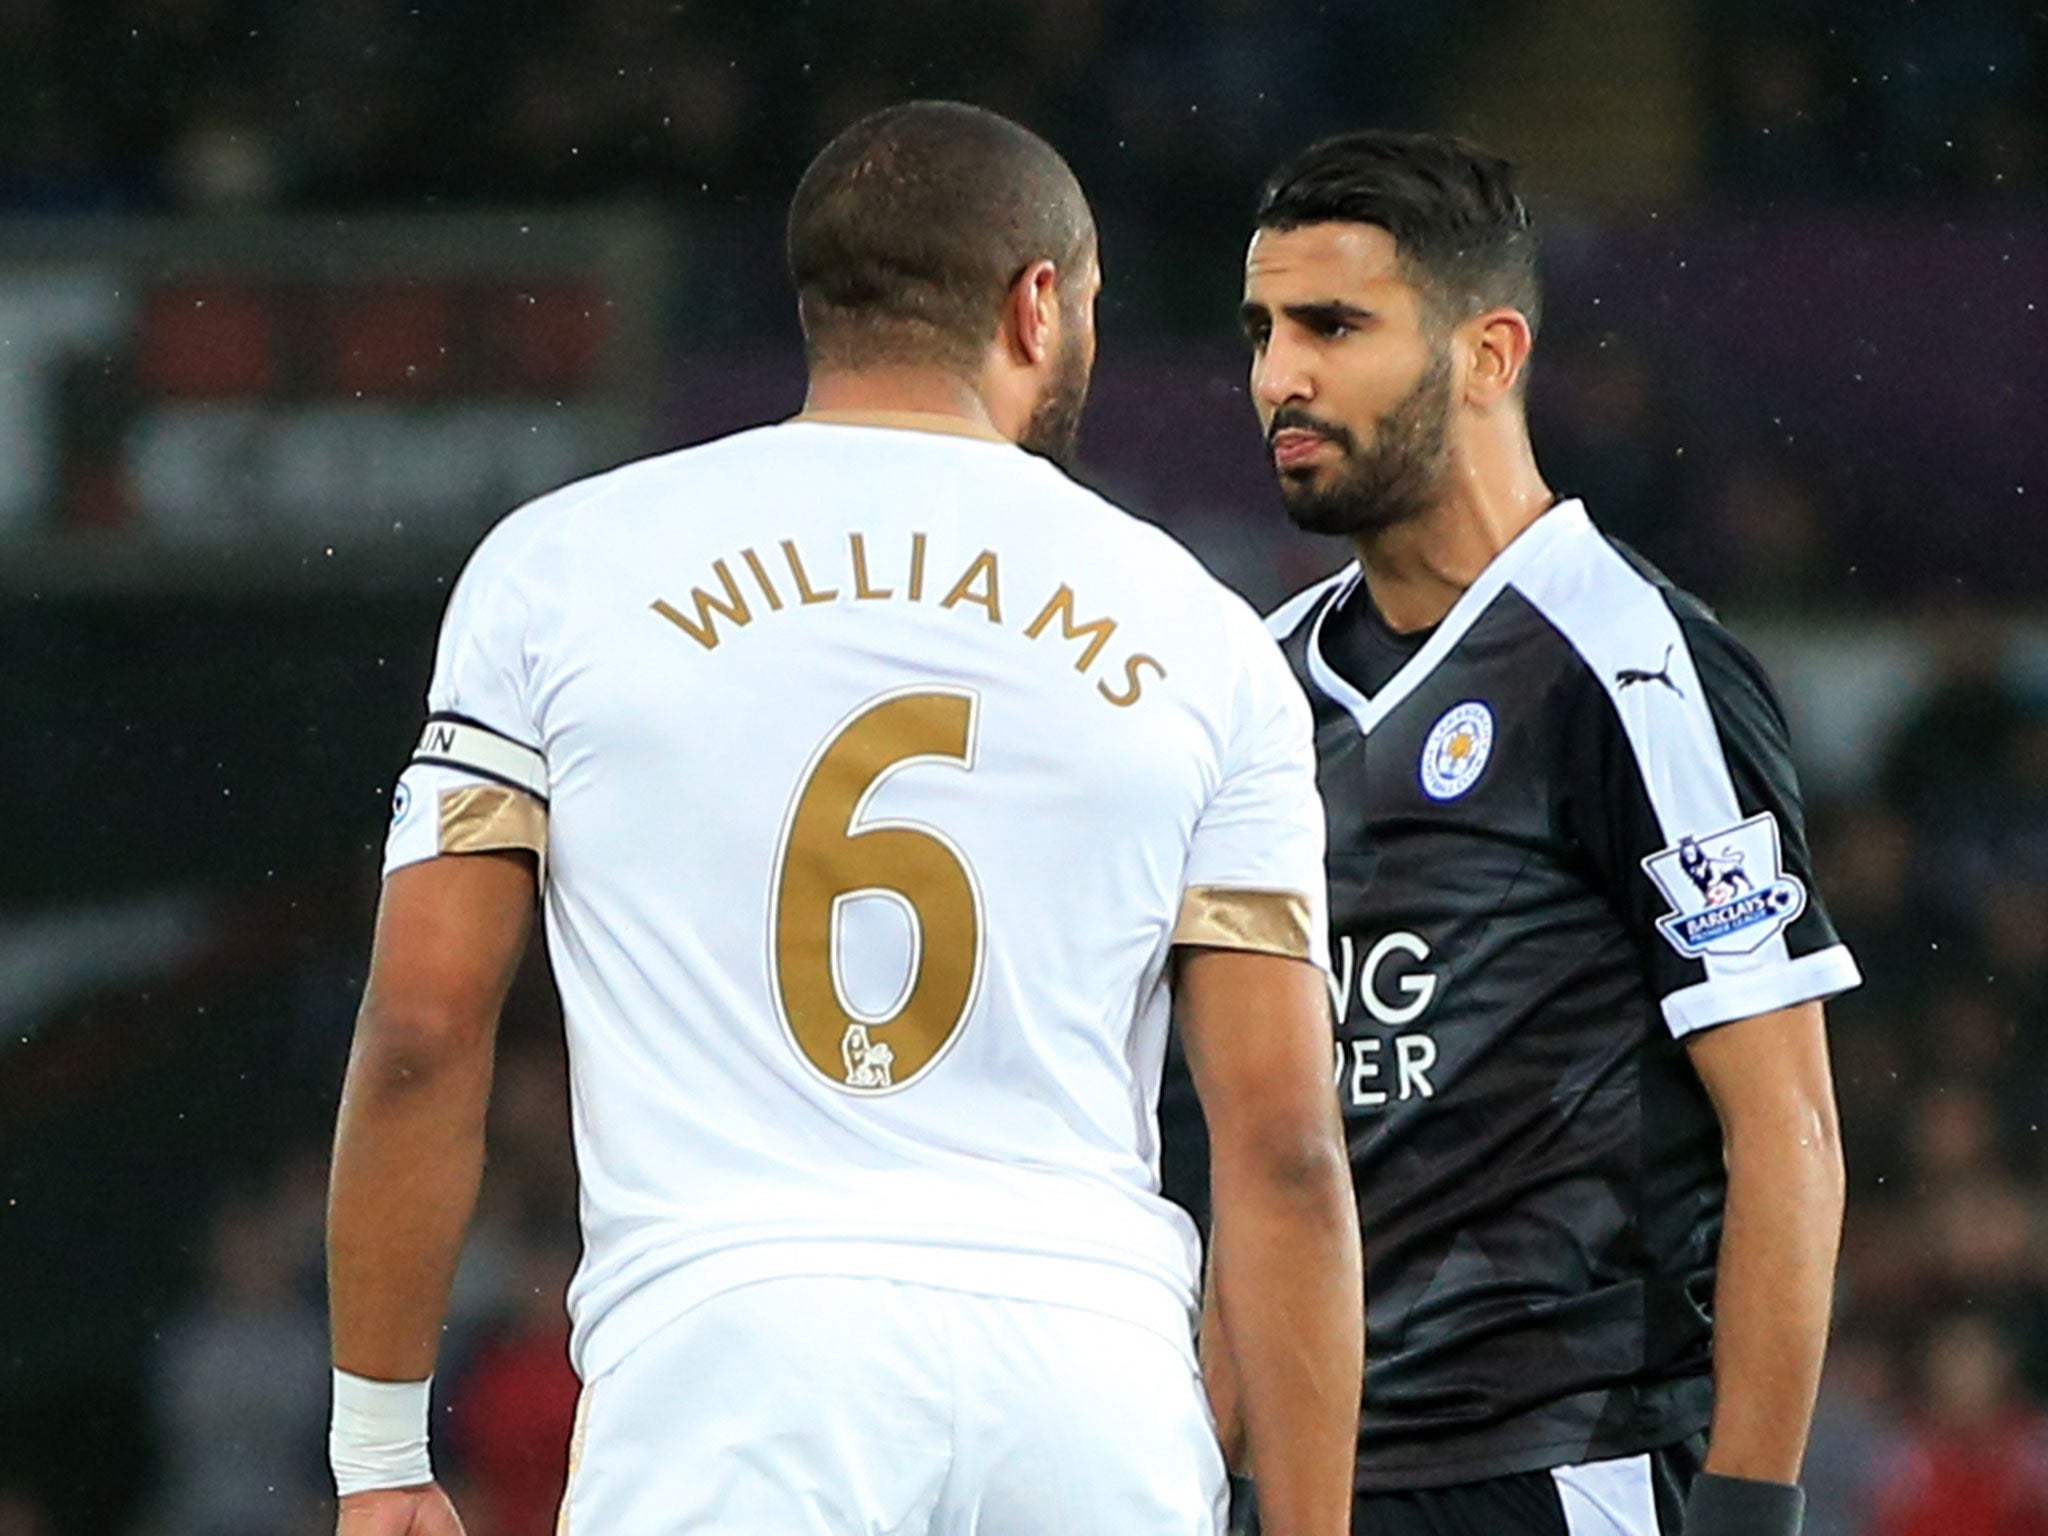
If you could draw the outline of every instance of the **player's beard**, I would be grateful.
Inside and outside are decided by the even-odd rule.
[[[1019,446],[1068,470],[1073,468],[1077,452],[1080,424],[1090,385],[1092,358],[1080,332],[1069,327],[1052,379],[1033,410],[1018,441]]]
[[[1305,532],[1345,537],[1367,536],[1421,517],[1435,506],[1448,469],[1452,358],[1446,348],[1437,350],[1415,387],[1376,421],[1371,443],[1362,446],[1348,429],[1293,407],[1281,407],[1269,425],[1269,435],[1287,427],[1317,432],[1330,439],[1343,453],[1343,461],[1329,480],[1281,473],[1280,487],[1289,518]]]

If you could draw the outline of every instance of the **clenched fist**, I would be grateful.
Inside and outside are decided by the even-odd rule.
[[[340,1499],[337,1522],[337,1536],[465,1536],[464,1528],[448,1496],[437,1482],[415,1488],[369,1491],[346,1496]]]

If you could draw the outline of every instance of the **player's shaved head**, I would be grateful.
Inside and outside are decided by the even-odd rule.
[[[1095,246],[1094,220],[1078,182],[1062,157],[1036,134],[997,114],[957,102],[922,101],[898,105],[863,118],[836,137],[813,161],[796,190],[788,220],[787,251],[811,366],[937,365],[973,370],[996,333],[1003,301],[1012,284],[1034,261],[1051,260],[1064,278],[1084,267]]]

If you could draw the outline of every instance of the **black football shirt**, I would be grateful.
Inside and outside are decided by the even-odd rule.
[[[1336,1084],[1347,1121],[1369,1275],[1367,1373],[1357,1472],[1360,1491],[1429,1487],[1634,1454],[1694,1435],[1709,1423],[1712,1291],[1725,1187],[1718,1122],[1681,1042],[1696,1031],[1847,990],[1859,979],[1815,892],[1784,716],[1763,672],[1705,607],[1599,533],[1576,501],[1550,509],[1491,564],[1433,632],[1399,637],[1379,621],[1355,566],[1299,596],[1270,620],[1315,709],[1320,781],[1329,819]]]

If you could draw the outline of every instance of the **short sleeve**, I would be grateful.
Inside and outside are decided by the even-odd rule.
[[[427,699],[428,714],[419,742],[395,789],[383,871],[442,855],[523,849],[545,858],[548,770],[529,706],[525,657],[527,606],[519,587],[512,542],[503,526],[482,543],[455,586],[443,622]]]
[[[1815,884],[1803,809],[1783,710],[1759,664],[1711,618],[1695,615],[1672,624],[1668,650],[1633,665],[1594,669],[1575,708],[1564,711],[1567,821],[1644,958],[1646,975],[1672,1033],[1679,1035],[1842,993],[1861,981],[1854,960],[1839,940]]]
[[[1325,821],[1316,781],[1312,720],[1309,707],[1277,646],[1261,630],[1247,639],[1220,782],[1197,820],[1187,862],[1181,910],[1173,937],[1176,944],[1273,952],[1328,965]]]

